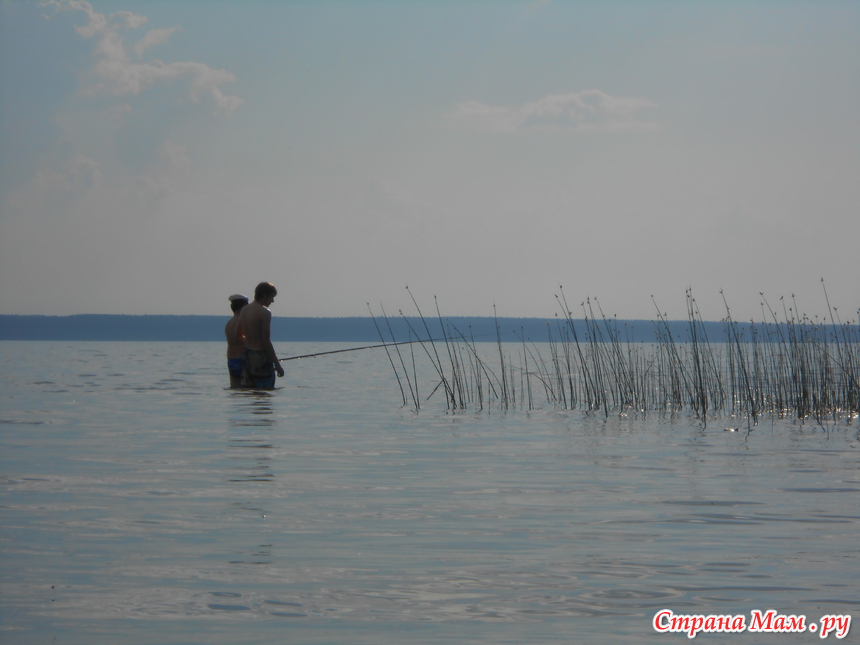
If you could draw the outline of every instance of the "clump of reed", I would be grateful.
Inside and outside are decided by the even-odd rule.
[[[605,315],[596,297],[581,303],[582,317],[577,325],[561,286],[556,297],[561,311],[543,339],[531,339],[515,329],[516,343],[503,342],[497,316],[495,343],[477,342],[470,329],[458,329],[450,320],[443,318],[435,301],[435,335],[413,297],[422,328],[416,330],[402,314],[414,344],[386,347],[405,404],[417,410],[433,396],[442,395],[448,410],[531,410],[545,406],[608,415],[613,412],[690,412],[707,424],[709,418],[727,415],[746,417],[748,424],[756,424],[762,415],[809,417],[819,421],[860,415],[860,328],[856,320],[840,321],[837,309],[830,307],[822,319],[799,315],[793,295],[790,303],[781,297],[781,314],[773,310],[762,293],[762,321],[741,324],[734,320],[725,298],[724,338],[718,343],[710,339],[691,290],[686,290],[686,336],[678,339],[655,301],[654,343],[633,342],[623,324]],[[433,387],[419,389],[419,362],[427,359],[436,380]],[[383,344],[395,341],[389,320],[383,309],[382,324],[374,317]]]

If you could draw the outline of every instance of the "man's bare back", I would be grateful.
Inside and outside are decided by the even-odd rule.
[[[244,335],[239,324],[239,316],[243,307],[248,306],[248,298],[241,294],[234,294],[228,298],[233,315],[225,325],[225,334],[228,346],[227,353],[228,370],[230,377],[231,388],[240,387],[243,369],[244,343]]]
[[[245,347],[259,351],[268,351],[270,343],[270,328],[272,315],[270,310],[261,303],[255,300],[241,310],[238,323],[241,327],[245,335]]]
[[[243,354],[245,346],[244,337],[239,321],[239,316],[241,311],[229,319],[225,326],[225,334],[228,346],[227,351],[227,358],[241,358]]]
[[[247,359],[247,350],[254,352],[264,353],[273,366],[279,377],[283,377],[284,373],[271,342],[271,312],[268,308],[274,301],[274,294],[259,291],[267,284],[275,293],[274,286],[267,283],[260,283],[255,294],[255,300],[241,310],[238,321],[244,336],[245,353]]]

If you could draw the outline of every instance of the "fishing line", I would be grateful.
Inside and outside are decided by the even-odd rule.
[[[279,361],[284,361],[295,360],[333,354],[356,351],[368,349],[390,347],[407,344],[443,342],[447,339],[440,339],[421,339],[378,344],[358,347],[320,352],[304,355],[287,357],[283,358],[278,358]],[[486,336],[489,334],[484,334],[478,337]],[[449,337],[448,341],[453,340]]]
[[[398,345],[410,344],[428,342],[442,342],[443,339],[417,339],[419,340],[403,341],[371,345],[359,347],[320,352],[306,355],[286,357],[277,359],[280,361],[294,360],[332,354],[348,352],[375,348],[392,347]]]

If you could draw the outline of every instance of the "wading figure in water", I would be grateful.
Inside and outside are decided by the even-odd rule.
[[[242,386],[263,389],[273,389],[275,384],[275,371],[279,377],[284,377],[284,372],[270,340],[271,313],[268,307],[273,303],[278,290],[270,282],[261,282],[255,289],[254,301],[242,309],[239,315],[238,324],[245,335],[243,361]]]
[[[239,314],[244,307],[249,304],[248,298],[241,294],[235,294],[228,297],[233,315],[231,319],[226,323],[225,332],[227,343],[227,361],[231,388],[241,387],[241,379],[243,368],[243,357],[245,346],[245,338],[239,323]]]

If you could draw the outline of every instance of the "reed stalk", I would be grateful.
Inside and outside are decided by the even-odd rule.
[[[428,340],[417,340],[438,379],[425,402],[437,391],[444,391],[447,410],[486,409],[494,405],[503,411],[521,409],[530,411],[544,406],[609,415],[611,411],[691,413],[706,426],[721,415],[745,416],[749,430],[766,414],[812,419],[822,424],[860,416],[860,329],[855,319],[843,322],[824,291],[828,313],[822,318],[799,315],[793,294],[790,304],[782,297],[782,317],[776,313],[762,293],[762,323],[741,324],[734,320],[725,295],[721,292],[726,314],[723,323],[725,342],[716,345],[709,337],[691,289],[686,290],[686,338],[677,338],[665,315],[655,302],[656,316],[653,322],[655,343],[647,345],[630,341],[630,330],[623,331],[616,318],[606,316],[597,298],[588,298],[582,303],[583,319],[575,322],[561,287],[556,299],[562,309],[562,317],[556,316],[556,330],[548,323],[544,351],[539,348],[540,339],[528,339],[523,329],[512,332],[520,347],[507,355],[495,306],[495,360],[479,347],[470,328],[468,337],[442,316],[438,302],[434,299],[444,352],[440,352],[416,301],[412,298]],[[404,406],[409,399],[416,410],[420,408],[418,357],[412,344],[410,367],[396,344],[390,322],[382,311],[392,341],[388,341],[379,324],[373,319],[387,352],[389,362],[396,375]],[[421,338],[404,315],[411,339]]]

